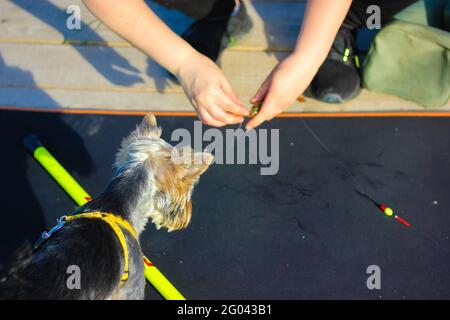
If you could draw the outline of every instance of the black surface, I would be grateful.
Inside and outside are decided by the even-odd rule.
[[[213,165],[201,179],[193,195],[193,218],[188,230],[170,233],[157,231],[150,223],[142,237],[143,251],[189,299],[241,299],[356,298],[381,299],[450,298],[449,247],[450,219],[449,208],[450,164],[450,118],[344,118],[339,119],[307,119],[309,124],[327,145],[350,166],[368,193],[376,199],[389,205],[413,225],[409,229],[379,213],[370,202],[356,194],[348,174],[324,151],[303,126],[301,119],[277,119],[267,124],[265,128],[280,128],[280,172],[274,176],[260,176],[258,165]],[[2,205],[0,235],[0,261],[4,262],[9,254],[27,238],[33,242],[46,226],[54,225],[55,219],[75,207],[71,200],[23,148],[21,139],[28,133],[34,133],[92,195],[98,194],[109,181],[113,159],[120,140],[134,128],[140,117],[87,115],[67,115],[1,111],[0,116],[2,181],[1,185]],[[158,121],[163,129],[163,138],[169,141],[172,130],[182,127],[192,129],[194,118],[159,117]],[[366,268],[373,263],[381,267],[381,290],[368,290],[366,286]]]

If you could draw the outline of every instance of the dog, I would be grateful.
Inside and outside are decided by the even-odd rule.
[[[171,231],[186,228],[190,222],[192,210],[191,197],[194,186],[213,161],[213,157],[210,153],[196,152],[189,148],[180,151],[161,139],[161,131],[153,114],[148,114],[131,134],[123,140],[116,157],[113,177],[104,191],[97,197],[77,209],[69,216],[62,218],[58,226],[49,231],[39,246],[31,250],[22,251],[17,260],[0,279],[0,298],[7,299],[143,299],[145,285],[143,255],[139,242],[139,235],[143,232],[148,220],[152,221],[158,229],[165,228]],[[71,270],[78,271],[79,275],[78,282],[71,282]]]

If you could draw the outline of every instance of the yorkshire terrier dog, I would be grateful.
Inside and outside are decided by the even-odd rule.
[[[104,192],[68,216],[63,218],[57,228],[53,228],[50,236],[46,239],[28,255],[22,255],[21,260],[13,264],[0,279],[0,299],[143,299],[145,283],[143,268],[143,256],[138,239],[150,218],[159,230],[162,226],[170,231],[184,228],[190,223],[192,208],[190,198],[195,184],[213,161],[213,157],[210,153],[195,152],[191,149],[177,150],[160,138],[162,130],[157,127],[156,119],[153,114],[148,114],[132,133],[124,139],[118,151],[114,165],[114,175]],[[80,273],[80,284],[78,288],[68,286],[69,266],[76,266]]]

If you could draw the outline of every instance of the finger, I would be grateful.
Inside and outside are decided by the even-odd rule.
[[[243,116],[248,116],[249,112],[246,108],[239,104],[237,104],[224,92],[220,91],[217,93],[218,103],[225,111],[226,111],[233,114]]]
[[[247,123],[246,128],[247,130],[255,128],[262,124],[263,122],[268,121],[274,118],[277,113],[276,110],[276,101],[269,93],[265,99],[259,113]]]
[[[245,119],[241,116],[237,116],[227,112],[224,110],[218,105],[213,105],[207,110],[214,119],[227,124],[233,124],[240,123]]]
[[[245,108],[245,106],[241,100],[237,97],[228,81],[225,79],[224,78],[221,82],[221,84],[222,88],[227,95],[237,104]]]
[[[248,130],[253,129],[257,127],[266,121],[265,114],[263,111],[261,111],[247,123],[245,127],[247,131]]]
[[[267,78],[260,87],[254,97],[250,99],[250,102],[253,104],[259,103],[259,102],[263,101],[267,94],[269,88],[269,84],[270,82]]]
[[[202,108],[198,110],[198,115],[202,122],[208,125],[216,127],[222,127],[226,125],[226,123],[224,123],[215,119],[210,115],[208,111]]]

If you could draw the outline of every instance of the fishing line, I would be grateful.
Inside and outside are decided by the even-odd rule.
[[[352,179],[353,183],[357,188],[353,190],[362,197],[366,199],[376,206],[379,210],[387,216],[393,218],[407,227],[410,227],[410,223],[399,216],[394,212],[391,208],[384,204],[376,201],[366,193],[363,187],[359,182],[357,178],[351,170],[339,156],[333,152],[331,150],[318,136],[314,131],[302,117],[302,121],[305,127],[312,136],[322,147],[326,152],[334,158],[349,175]]]
[[[250,110],[250,116],[249,114],[250,119],[251,119],[257,115],[261,109],[262,105],[261,103],[256,103],[258,104],[254,104]],[[241,137],[241,136],[246,134],[246,132],[247,131],[243,130],[244,132],[239,135],[236,133],[234,134],[235,138]],[[242,126],[245,121],[245,118],[239,125],[239,127],[235,130],[238,131],[243,128],[242,127]]]
[[[365,190],[362,185],[358,180],[349,167],[345,163],[336,153],[332,152],[328,146],[322,141],[314,131],[303,118],[301,119],[305,127],[316,141],[317,141],[328,154],[334,158],[347,173],[351,178],[353,182],[354,186],[356,186],[359,192],[362,194],[367,196]]]
[[[375,200],[367,194],[362,184],[358,180],[356,176],[348,165],[335,153],[324,143],[311,127],[305,120],[306,119],[300,118],[304,126],[314,139],[344,170],[348,175],[351,179],[353,186],[355,187],[354,190],[357,194],[369,201],[380,211],[389,217],[393,218],[405,226],[410,228],[410,224],[405,220],[396,214],[391,208],[386,205]],[[258,114],[261,109],[261,104],[256,104],[251,108],[250,113],[250,118],[252,118]],[[243,123],[240,123],[238,130],[241,129]]]

